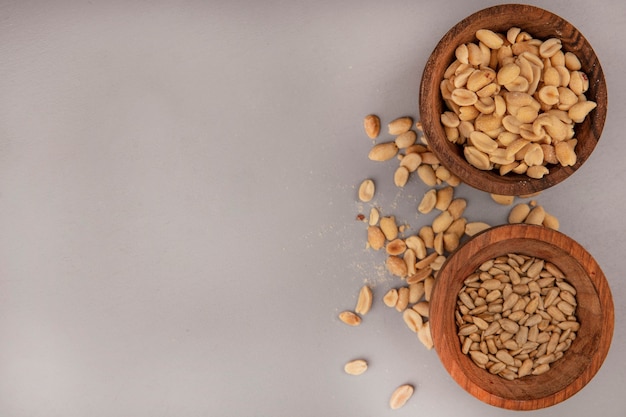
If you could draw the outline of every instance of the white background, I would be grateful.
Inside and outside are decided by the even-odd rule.
[[[415,231],[432,217],[417,215],[416,206],[427,187],[414,177],[403,191],[392,185],[393,163],[373,163],[366,156],[373,143],[362,132],[362,117],[376,112],[385,123],[398,116],[418,117],[418,90],[423,66],[436,43],[454,23],[496,1],[431,1],[4,1],[0,1],[0,415],[5,416],[417,416],[497,416],[518,415],[486,405],[467,394],[448,376],[434,352],[425,350],[395,312],[379,301],[388,288],[402,284],[383,270],[384,255],[365,250],[365,225],[354,218],[371,207],[356,200],[356,185],[369,176],[380,186],[374,204]],[[535,198],[561,220],[561,231],[583,244],[606,273],[615,299],[616,324],[612,347],[603,367],[589,385],[568,401],[527,416],[626,416],[625,284],[624,191],[626,142],[624,138],[626,45],[626,4],[622,0],[530,2],[559,14],[582,31],[598,54],[608,81],[609,112],[602,138],[591,158],[572,178]],[[468,198],[467,218],[503,224],[510,208],[496,205],[487,195],[461,185],[455,195]],[[361,284],[373,286],[376,303],[359,328],[349,328],[338,321],[336,313],[353,307]],[[388,409],[389,394],[403,382],[416,385],[416,393],[401,411]],[[371,368],[358,378],[343,374],[343,363],[358,356],[368,359]]]

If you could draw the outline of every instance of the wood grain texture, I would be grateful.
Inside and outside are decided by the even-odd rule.
[[[590,254],[579,244],[562,233],[544,227],[521,224],[494,227],[475,236],[464,244],[448,259],[439,272],[430,302],[430,325],[435,348],[442,363],[454,380],[473,396],[489,404],[502,408],[518,410],[531,410],[548,407],[563,401],[575,394],[589,382],[600,368],[608,352],[612,338],[614,325],[614,308],[610,289],[602,270]],[[509,381],[479,368],[461,350],[454,314],[458,292],[462,288],[464,279],[485,261],[509,253],[518,253],[545,259],[553,263],[563,271],[569,281],[577,290],[577,316],[581,325],[577,337],[561,359],[553,364],[547,373]]]
[[[491,7],[480,11],[464,19],[448,31],[436,46],[425,67],[421,81],[419,102],[420,118],[428,141],[433,151],[444,165],[464,182],[475,188],[492,193],[506,195],[522,195],[541,191],[559,183],[574,173],[587,160],[600,138],[604,126],[608,103],[606,82],[599,60],[590,44],[572,24],[550,12],[530,5],[508,4]],[[479,29],[487,28],[502,33],[514,26],[519,27],[536,38],[543,39],[554,37],[561,39],[564,51],[575,52],[582,64],[582,69],[589,77],[589,89],[586,94],[587,98],[596,102],[597,106],[583,122],[575,127],[578,144],[576,148],[577,162],[572,167],[551,166],[549,174],[540,179],[532,179],[524,175],[510,174],[503,177],[496,171],[482,171],[473,167],[465,160],[461,147],[448,141],[440,121],[440,116],[445,107],[440,94],[440,86],[445,70],[454,59],[454,53],[457,46],[464,43],[476,41],[475,32]]]

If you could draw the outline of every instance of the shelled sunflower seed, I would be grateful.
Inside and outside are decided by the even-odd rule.
[[[458,295],[455,315],[461,349],[463,353],[468,355],[477,366],[509,380],[548,372],[551,364],[561,358],[570,347],[580,326],[576,316],[576,291],[556,265],[549,263],[542,259],[519,254],[509,254],[485,262],[464,280],[464,285]]]

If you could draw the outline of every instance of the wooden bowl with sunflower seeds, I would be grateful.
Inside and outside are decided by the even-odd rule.
[[[601,268],[590,254],[578,243],[560,232],[540,226],[515,224],[493,227],[476,235],[459,247],[447,260],[439,271],[430,301],[430,327],[435,349],[443,365],[456,382],[473,396],[493,406],[515,410],[532,410],[548,407],[564,401],[582,389],[598,372],[609,350],[614,329],[614,307],[610,289]]]

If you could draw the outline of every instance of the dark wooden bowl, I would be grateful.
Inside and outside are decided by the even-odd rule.
[[[604,75],[599,61],[592,47],[580,32],[571,24],[562,18],[543,9],[528,5],[506,4],[484,9],[464,19],[447,32],[437,45],[426,64],[421,81],[419,103],[420,117],[426,137],[433,151],[445,167],[470,186],[491,193],[506,195],[524,195],[541,191],[559,183],[569,177],[586,161],[597,144],[604,126],[607,109],[607,89]],[[439,117],[446,107],[439,92],[445,70],[453,62],[455,50],[460,44],[476,41],[475,34],[477,30],[486,28],[502,34],[515,25],[536,38],[543,39],[554,37],[561,39],[564,51],[575,53],[582,64],[582,69],[589,77],[589,88],[586,93],[587,99],[597,102],[597,108],[590,113],[584,122],[574,127],[578,141],[576,149],[577,161],[574,166],[568,167],[553,165],[542,179],[532,179],[525,175],[508,174],[501,177],[497,170],[482,171],[471,166],[465,159],[461,147],[448,141]]]
[[[614,329],[614,307],[609,286],[601,269],[592,257],[581,245],[559,232],[539,226],[517,224],[494,227],[475,236],[460,247],[444,264],[437,277],[430,303],[430,326],[435,348],[442,363],[454,380],[470,394],[487,403],[502,408],[518,410],[532,410],[551,406],[565,400],[579,391],[590,381],[600,368],[608,352]],[[462,353],[455,320],[456,299],[466,277],[485,261],[509,253],[518,253],[545,259],[559,267],[577,291],[577,315],[580,325],[577,337],[561,359],[553,363],[549,371],[541,375],[525,377],[510,381],[480,368],[466,355]]]

